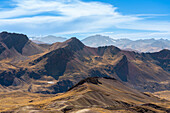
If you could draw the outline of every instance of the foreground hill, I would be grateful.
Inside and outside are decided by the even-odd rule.
[[[118,47],[122,49],[129,50],[135,50],[141,52],[157,52],[163,49],[170,49],[170,42],[169,40],[159,39],[158,40],[152,39],[136,40],[135,41],[127,39],[113,39],[107,36],[96,35],[92,36],[86,38],[81,41],[88,46],[93,47],[106,46],[113,45]]]
[[[144,93],[142,93],[136,90],[130,88],[119,81],[113,78],[103,77],[105,78],[92,77],[88,78],[81,81],[73,87],[69,89],[66,93],[60,94],[56,96],[52,95],[51,96],[47,95],[42,95],[41,93],[39,97],[38,98],[37,94],[24,93],[20,94],[21,92],[16,93],[18,92],[13,93],[13,96],[16,96],[14,100],[10,100],[8,96],[1,94],[0,99],[0,109],[4,111],[9,111],[11,113],[28,113],[32,112],[39,113],[146,113],[144,112],[151,113],[168,113],[170,112],[169,105],[170,107],[170,102],[166,100],[162,100],[150,94]],[[25,100],[22,95],[25,95]],[[21,95],[22,96],[17,96],[17,95]],[[22,98],[22,101],[19,100]],[[2,97],[3,95],[3,99],[1,99]],[[5,110],[4,109],[3,107],[5,107]],[[9,101],[4,101],[7,100]]]
[[[27,59],[16,61],[11,62],[11,59],[4,59],[0,61],[1,68],[0,71],[0,79],[1,91],[7,91],[20,90],[38,93],[52,93],[52,94],[64,92],[81,80],[90,77],[113,77],[125,83],[131,87],[137,89],[141,91],[148,91],[152,92],[156,91],[169,90],[170,88],[170,74],[169,72],[170,56],[169,54],[170,50],[163,50],[159,52],[155,53],[140,53],[129,51],[125,51],[118,48],[114,46],[107,46],[95,48],[92,48],[85,45],[79,40],[76,38],[72,38],[64,42],[58,42],[43,48],[44,52],[27,57]],[[34,50],[30,47],[28,53]],[[25,54],[21,54],[22,56]],[[41,46],[35,45],[41,47]]]

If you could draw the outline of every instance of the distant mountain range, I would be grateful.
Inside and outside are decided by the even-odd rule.
[[[81,41],[88,46],[93,47],[106,46],[113,45],[119,47],[120,49],[131,50],[137,51],[140,52],[157,52],[163,49],[170,49],[170,40],[164,39],[157,39],[159,40],[151,39],[135,40],[135,41],[127,39],[113,39],[107,36],[97,35],[93,35],[95,36],[91,36],[86,38]]]
[[[42,44],[44,43],[51,44],[57,42],[63,42],[67,40],[67,38],[62,37],[58,37],[51,35],[47,35],[49,36],[39,37],[30,37],[31,40],[34,40],[32,41],[38,44]]]
[[[90,36],[82,40],[81,41],[86,45],[92,47],[107,46],[112,45],[120,48],[120,49],[132,51],[141,52],[157,52],[163,49],[170,49],[170,40],[166,39],[157,39],[159,40],[153,39],[142,39],[138,40],[122,39],[113,39],[108,36],[96,35],[92,36]],[[35,43],[40,44],[52,44],[56,42],[63,42],[67,40],[67,38],[62,37],[58,37],[51,35],[43,37],[33,37],[29,38]]]

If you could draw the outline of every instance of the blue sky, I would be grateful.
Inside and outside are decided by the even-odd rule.
[[[68,38],[75,36],[81,39],[91,35],[99,34],[109,36],[116,39],[121,38],[128,38],[133,40],[138,39],[156,38],[157,39],[162,38],[166,39],[170,39],[170,0],[0,0],[0,31],[5,31],[22,33],[26,34],[31,37],[34,36],[43,36],[48,35],[63,36]]]

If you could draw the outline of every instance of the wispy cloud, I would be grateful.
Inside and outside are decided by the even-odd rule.
[[[149,15],[143,15],[145,14],[137,15],[123,15],[116,11],[117,8],[112,5],[99,2],[85,2],[78,0],[11,0],[14,2],[10,2],[16,7],[8,9],[4,9],[0,11],[0,30],[6,30],[10,31],[21,32],[31,35],[38,35],[57,34],[61,35],[75,33],[86,33],[104,31],[104,29],[113,28],[127,29],[144,30],[151,30],[169,32],[170,30],[170,22],[156,22],[154,23],[145,21],[146,17],[161,16],[166,16],[161,14],[157,15],[153,14]],[[49,15],[45,15],[49,13]]]
[[[142,30],[158,31],[165,31],[170,32],[170,22],[161,22],[147,21],[133,21],[135,22],[123,23],[124,24],[121,23],[116,25],[116,27],[121,28],[127,29]]]

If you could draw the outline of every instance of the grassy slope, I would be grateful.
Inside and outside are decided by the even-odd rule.
[[[87,82],[77,86],[71,90],[65,93],[56,95],[49,95],[35,94],[24,92],[0,93],[0,111],[12,110],[13,109],[17,108],[16,110],[20,111],[22,113],[24,109],[24,111],[40,110],[40,112],[45,112],[43,111],[52,112],[60,112],[64,110],[71,109],[69,112],[78,113],[83,111],[80,110],[89,111],[96,111],[96,113],[114,113],[118,112],[127,113],[134,112],[142,109],[143,110],[147,110],[156,111],[160,113],[164,113],[162,112],[164,111],[147,106],[140,106],[147,103],[150,103],[158,105],[164,108],[168,108],[170,105],[169,101],[164,101],[150,94],[142,93],[141,93],[136,90],[127,87],[118,81],[116,80],[110,80],[102,78],[98,81],[103,84],[95,84],[89,83]],[[26,106],[28,107],[23,107]],[[74,112],[77,111],[79,112]]]

